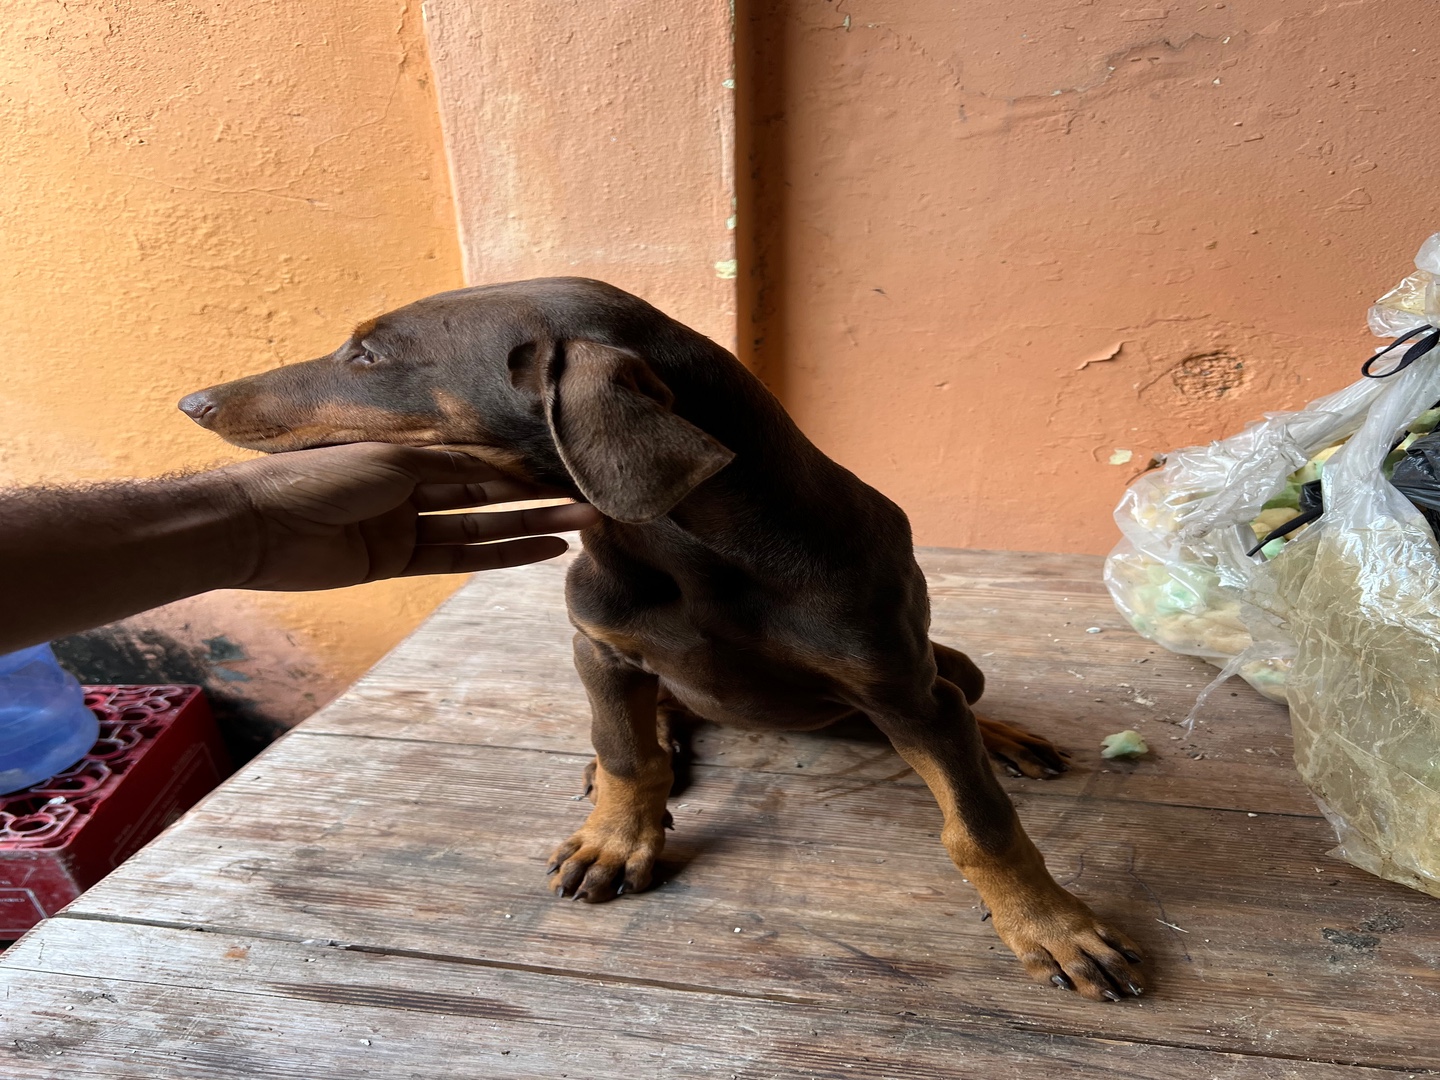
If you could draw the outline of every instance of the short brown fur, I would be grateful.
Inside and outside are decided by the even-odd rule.
[[[903,512],[808,443],[772,395],[725,350],[621,290],[585,279],[544,279],[440,294],[369,321],[333,355],[192,394],[180,406],[197,421],[238,444],[271,451],[363,439],[462,445],[513,473],[591,501],[607,518],[587,531],[566,583],[577,665],[592,706],[596,760],[588,774],[596,805],[584,827],[555,851],[550,866],[554,891],[596,903],[647,887],[663,845],[671,783],[670,727],[687,717],[760,728],[812,729],[858,714],[869,717],[931,788],[944,815],[943,843],[988,906],[996,931],[1033,976],[1099,1000],[1141,993],[1138,950],[1052,880],[985,759],[986,750],[1027,776],[1054,775],[1065,764],[1051,744],[1020,729],[974,717],[984,678],[965,654],[928,640],[928,600]]]

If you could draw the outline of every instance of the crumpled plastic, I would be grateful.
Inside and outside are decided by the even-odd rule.
[[[1409,435],[1404,455],[1396,448],[1408,428],[1440,399],[1440,349],[1433,349],[1396,375],[1358,382],[1297,412],[1272,414],[1224,441],[1171,454],[1162,468],[1131,485],[1115,514],[1125,538],[1106,562],[1106,581],[1118,606],[1138,631],[1165,646],[1224,666],[1196,707],[1230,674],[1239,673],[1266,695],[1290,704],[1297,767],[1340,840],[1332,854],[1377,875],[1440,897],[1440,545],[1421,511],[1387,479],[1387,466],[1409,456],[1428,437]],[[1440,233],[1422,246],[1414,273],[1371,308],[1369,324],[1384,337],[1440,323]],[[1264,558],[1245,557],[1258,541],[1253,524],[1312,468],[1321,484],[1325,510],[1319,520],[1264,548]]]
[[[1367,324],[1376,337],[1397,337],[1424,325],[1435,325],[1433,316],[1440,311],[1440,232],[1428,237],[1415,258],[1416,271],[1402,280],[1399,284],[1377,300],[1367,313]]]
[[[1160,470],[1143,475],[1127,490],[1114,514],[1123,538],[1106,561],[1105,579],[1116,605],[1138,632],[1175,652],[1202,657],[1228,674],[1238,674],[1271,700],[1285,702],[1285,680],[1295,648],[1294,638],[1277,623],[1246,603],[1247,590],[1261,565],[1246,555],[1258,539],[1250,525],[1311,458],[1357,431],[1371,403],[1385,388],[1382,380],[1365,380],[1293,412],[1272,413],[1225,440],[1171,452]]]

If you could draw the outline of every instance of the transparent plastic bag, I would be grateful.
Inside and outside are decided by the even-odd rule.
[[[1141,634],[1175,652],[1198,656],[1242,677],[1271,700],[1285,702],[1284,682],[1296,644],[1284,627],[1246,604],[1246,592],[1259,565],[1246,554],[1257,540],[1251,524],[1311,459],[1358,429],[1371,403],[1385,387],[1379,380],[1365,380],[1293,412],[1270,414],[1231,438],[1170,453],[1161,469],[1143,476],[1127,490],[1114,516],[1124,538],[1107,559],[1104,578],[1118,608]]]
[[[1337,832],[1339,847],[1332,853],[1374,874],[1440,896],[1440,546],[1420,512],[1383,477],[1383,464],[1404,425],[1440,398],[1440,350],[1435,350],[1390,381],[1361,428],[1330,461],[1323,476],[1326,511],[1313,537],[1265,567],[1275,577],[1268,593],[1283,610],[1298,645],[1287,682],[1297,768]]]
[[[1125,494],[1115,516],[1124,538],[1106,562],[1105,578],[1113,599],[1138,632],[1175,651],[1200,656],[1223,668],[1196,707],[1229,675],[1238,673],[1267,696],[1290,704],[1298,769],[1340,838],[1334,854],[1373,873],[1440,896],[1440,550],[1424,517],[1386,478],[1398,449],[1421,437],[1440,397],[1440,351],[1428,329],[1440,325],[1440,233],[1422,247],[1413,273],[1372,307],[1368,323],[1381,336],[1426,334],[1406,353],[1400,373],[1362,380],[1297,412],[1271,414],[1229,439],[1172,453],[1161,469],[1140,478]],[[1259,547],[1273,524],[1296,518],[1295,493],[1310,481],[1318,482],[1325,511],[1314,524]]]

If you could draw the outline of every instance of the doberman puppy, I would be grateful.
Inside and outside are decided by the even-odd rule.
[[[514,475],[589,501],[606,517],[582,534],[583,546],[566,579],[575,661],[593,709],[593,810],[582,828],[554,851],[552,889],[594,903],[646,888],[663,844],[673,773],[665,732],[672,720],[690,717],[755,728],[813,730],[858,713],[870,718],[928,785],[944,813],[943,844],[990,911],[995,929],[1032,976],[1101,1000],[1142,993],[1137,948],[1053,880],[988,765],[985,750],[1032,777],[1063,769],[1059,753],[1041,738],[973,715],[984,677],[966,655],[928,639],[929,603],[904,512],[812,446],[766,388],[724,349],[633,296],[598,281],[558,277],[433,295],[363,324],[333,354],[190,394],[179,405],[191,418],[237,445],[272,452],[362,440],[459,447]]]

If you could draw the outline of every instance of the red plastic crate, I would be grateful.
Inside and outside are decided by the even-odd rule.
[[[232,771],[210,709],[199,686],[86,686],[86,704],[100,718],[100,737],[86,757],[69,769],[30,788],[0,797],[0,941],[10,940],[68,904],[175,820]]]

